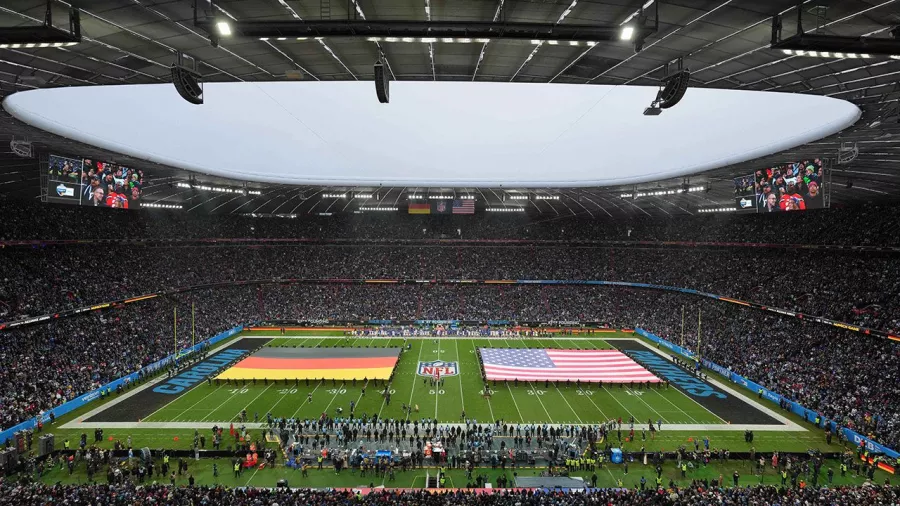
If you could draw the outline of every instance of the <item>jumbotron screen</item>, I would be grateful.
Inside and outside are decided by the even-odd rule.
[[[111,163],[89,159],[74,158],[51,154],[48,158],[48,201],[59,203],[123,209],[136,208],[145,184],[143,171]]]
[[[756,197],[756,204],[758,212],[765,213],[776,212],[797,211],[824,208],[824,200],[823,184],[824,178],[824,168],[820,159],[814,159],[786,164],[756,171],[755,175]]]
[[[824,194],[823,190],[824,168],[820,159],[814,159],[780,165],[758,170],[753,174],[734,178],[734,194],[737,208],[743,210],[754,210],[760,213],[797,211],[824,208]]]

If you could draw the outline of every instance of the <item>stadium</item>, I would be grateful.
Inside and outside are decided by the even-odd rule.
[[[453,506],[756,504],[855,505],[900,504],[896,474],[900,455],[900,85],[900,20],[897,0],[544,0],[347,0],[112,0],[81,2],[9,0],[0,5],[0,374],[0,505],[91,504],[414,504]]]

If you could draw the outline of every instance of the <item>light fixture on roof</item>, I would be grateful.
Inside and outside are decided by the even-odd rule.
[[[807,33],[803,31],[802,22],[803,9],[797,8],[797,30],[795,34],[787,38],[782,38],[782,19],[780,15],[773,16],[770,49],[780,50],[785,54],[824,58],[853,58],[868,59],[877,56],[889,57],[893,55],[900,55],[900,38],[855,37],[831,35],[814,33]]]
[[[0,48],[8,48],[15,49],[24,48],[28,49],[37,48],[72,46],[82,42],[80,23],[80,9],[73,7],[69,9],[69,31],[64,31],[53,26],[51,5],[48,1],[44,24],[37,26],[28,26],[0,27]]]
[[[221,20],[216,22],[216,27],[219,35],[224,36],[231,36],[232,32],[230,24],[226,20]]]
[[[633,39],[635,30],[631,24],[622,28],[620,36],[620,40],[629,41]]]

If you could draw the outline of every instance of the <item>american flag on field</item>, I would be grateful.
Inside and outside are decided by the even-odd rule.
[[[453,201],[452,206],[452,214],[475,214],[475,203],[473,199],[458,199]]]
[[[640,382],[657,382],[661,380],[633,360],[618,350],[571,350],[549,349],[508,349],[480,348],[485,375],[488,380],[552,381],[579,380],[583,382],[596,382],[625,383],[633,381]]]

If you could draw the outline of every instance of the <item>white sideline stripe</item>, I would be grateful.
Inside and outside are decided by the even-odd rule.
[[[216,426],[226,427],[232,422],[220,421],[209,421],[202,424],[195,422],[85,422],[72,427],[62,427],[66,428],[78,428],[131,429],[135,428],[158,429],[190,429]],[[702,431],[731,432],[747,430],[766,432],[792,432],[798,430],[791,427],[779,425],[743,424],[670,424],[664,425],[664,432],[675,431]],[[268,427],[265,423],[248,423],[243,424],[249,429],[259,429]],[[564,427],[582,425],[595,425],[593,424],[545,424],[549,427]],[[440,426],[445,427],[459,426],[465,429],[465,424],[455,424],[441,423]],[[527,425],[527,423],[521,423],[518,425]]]
[[[711,384],[732,395],[737,399],[746,403],[783,423],[793,431],[807,431],[807,429],[766,406],[747,396],[741,394],[727,385],[710,376],[705,380]],[[671,361],[670,356],[659,349],[649,345],[642,340],[633,338],[627,338],[639,343],[648,349],[663,357],[668,361]],[[733,424],[729,427],[740,427],[743,425],[737,424]]]
[[[77,420],[73,420],[62,425],[60,427],[64,429],[76,429],[83,426],[80,421],[94,416],[111,407],[116,405],[148,388],[152,387],[159,383],[166,381],[171,378],[162,373],[159,377],[149,381],[110,401],[79,416]],[[215,348],[211,348],[207,354],[209,356],[232,344],[236,341],[241,339],[241,336],[236,339],[229,339]],[[177,396],[171,401],[154,412],[147,416],[148,417],[167,406],[181,396]],[[199,383],[190,389],[192,389],[201,384]]]

